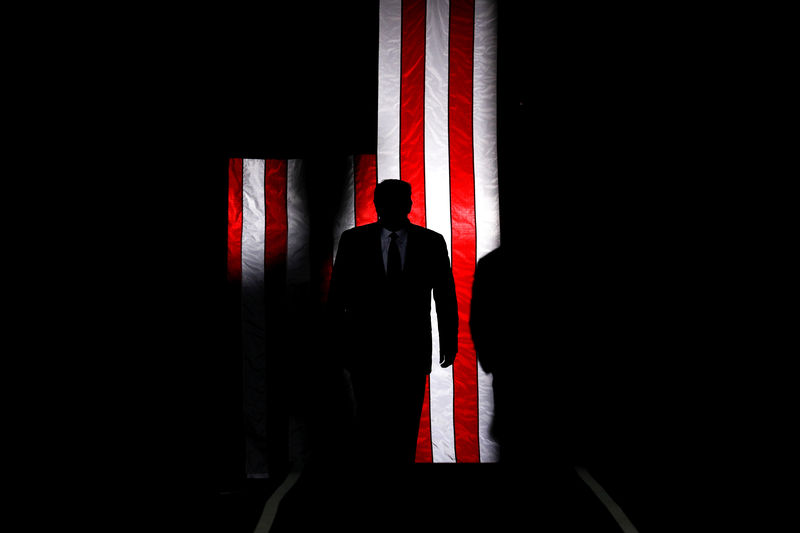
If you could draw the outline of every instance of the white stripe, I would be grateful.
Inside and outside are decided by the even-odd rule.
[[[248,296],[259,297],[252,289],[262,287],[264,283],[265,199],[265,160],[243,159],[243,172],[242,257],[242,287],[248,292]],[[259,303],[263,308],[263,300]]]
[[[500,245],[499,201],[497,155],[497,12],[494,0],[475,0],[473,95],[473,137],[475,184],[476,193],[475,200],[477,227],[477,256],[478,260]]]
[[[424,130],[426,209],[426,221],[427,227],[442,234],[450,251],[451,247],[451,229],[448,122],[448,72],[449,2],[442,2],[435,0],[428,0],[426,24],[425,85],[425,119]]]
[[[380,0],[379,23],[378,73],[377,158],[377,177],[379,182],[388,179],[399,179],[400,105],[402,0]]]
[[[268,475],[265,453],[260,444],[266,442],[266,424],[264,407],[266,403],[266,361],[262,354],[266,351],[264,286],[265,220],[265,160],[243,159],[242,267],[242,339],[244,364],[243,375],[245,420],[248,425],[246,445],[246,474],[251,477]]]
[[[434,302],[432,297],[431,310],[432,332],[432,370],[430,376],[430,405],[431,427],[432,457],[434,463],[456,463],[455,450],[455,435],[453,413],[453,384],[452,365],[447,368],[441,368],[439,355],[440,343],[437,325],[437,316]]]
[[[348,170],[344,190],[341,197],[340,202],[334,222],[333,237],[333,255],[334,261],[338,250],[338,244],[342,233],[346,230],[355,227],[355,179],[354,156],[348,156]]]
[[[589,487],[611,514],[624,533],[638,533],[638,531],[619,506],[596,480],[590,474],[587,470],[581,467],[574,467],[579,476]]]
[[[304,166],[303,160],[297,159],[290,159],[287,163],[287,217],[288,221],[287,234],[287,283],[290,290],[310,284],[309,222]]]
[[[500,232],[497,157],[497,93],[496,89],[497,59],[497,12],[494,0],[475,0],[475,7],[473,73],[473,133],[477,261],[500,245]],[[478,365],[479,441],[481,462],[494,462],[498,460],[498,445],[489,432],[494,414],[494,400],[491,375],[485,373]]]
[[[451,234],[448,127],[448,63],[449,1],[428,0],[426,12],[425,95],[425,122],[424,126],[426,226],[444,237],[449,254],[451,254]],[[431,434],[434,462],[455,462],[455,442],[453,412],[453,383],[452,366],[442,370],[439,364],[439,340],[434,301],[432,301],[432,330],[433,338],[432,371],[430,379]]]

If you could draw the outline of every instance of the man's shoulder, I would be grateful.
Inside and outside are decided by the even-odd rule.
[[[342,233],[342,238],[354,239],[371,238],[380,233],[381,227],[377,222],[354,227],[347,230]],[[430,241],[435,241],[444,237],[437,232],[419,225],[409,224],[408,229],[409,234]]]
[[[373,236],[379,229],[378,223],[372,223],[354,227],[347,230],[342,233],[342,238],[353,239],[358,239]]]
[[[433,230],[418,225],[410,224],[409,227],[409,231],[410,233],[432,242],[437,241],[441,238],[443,241],[443,236],[439,233]]]

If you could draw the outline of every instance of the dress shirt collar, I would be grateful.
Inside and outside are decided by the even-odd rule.
[[[407,239],[408,231],[407,227],[403,227],[393,232],[398,235],[397,239],[398,243],[404,242]],[[381,227],[381,239],[383,240],[390,241],[392,231],[391,231],[384,227]]]
[[[390,240],[392,233],[397,233],[397,241],[404,241],[408,235],[408,228],[405,226],[393,232],[393,231],[385,228],[381,225],[381,240]]]

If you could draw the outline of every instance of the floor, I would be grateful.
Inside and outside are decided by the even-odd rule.
[[[247,480],[235,489],[221,492],[217,495],[214,517],[214,531],[236,533],[278,533],[294,531],[324,531],[345,528],[349,531],[380,531],[387,527],[400,531],[577,531],[630,533],[638,530],[627,514],[586,468],[578,468],[544,471],[517,465],[513,469],[497,464],[420,465],[401,469],[349,469],[340,467],[297,466],[282,480]]]

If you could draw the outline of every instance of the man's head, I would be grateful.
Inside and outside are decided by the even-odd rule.
[[[410,183],[395,179],[393,180],[385,180],[377,184],[374,194],[374,203],[378,216],[379,222],[385,227],[390,230],[394,230],[398,229],[407,223],[412,204],[411,195],[411,188]]]

